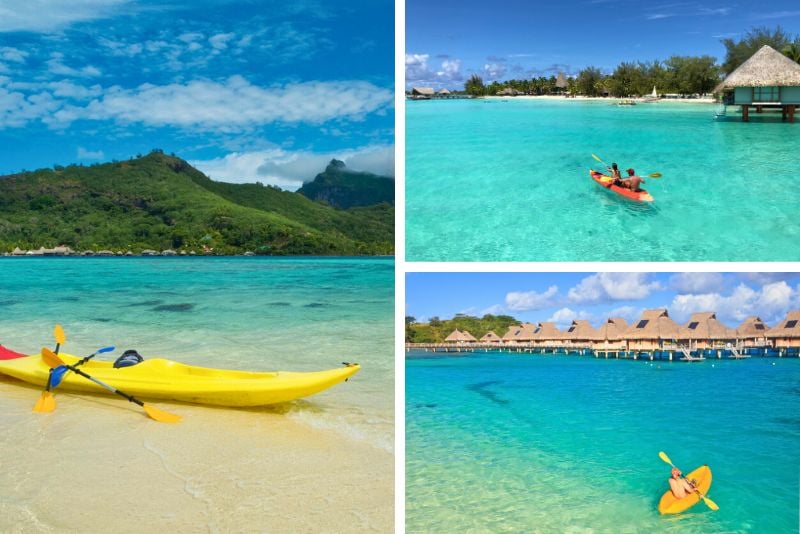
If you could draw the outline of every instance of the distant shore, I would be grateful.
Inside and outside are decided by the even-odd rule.
[[[642,98],[604,97],[595,97],[581,96],[571,97],[560,95],[529,95],[507,96],[490,95],[482,98],[497,100],[496,99],[506,100],[509,99],[534,100],[552,100],[575,101],[601,101],[614,102],[622,100],[631,100],[638,103]],[[715,103],[714,98],[661,98],[656,101],[647,103],[669,103],[702,104],[711,104]]]

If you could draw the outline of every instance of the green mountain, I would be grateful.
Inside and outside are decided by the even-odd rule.
[[[394,246],[394,208],[387,204],[343,210],[309,200],[302,195],[259,184],[234,184],[214,182],[180,158],[155,151],[148,155],[127,161],[84,166],[58,167],[0,177],[0,252],[18,247],[25,249],[66,245],[76,250],[122,249],[136,252],[144,249],[209,250],[222,254],[233,254],[250,250],[260,254],[282,255],[297,254],[335,255],[368,254],[392,254]]]
[[[357,172],[348,170],[343,162],[333,159],[323,173],[318,174],[312,182],[305,183],[297,192],[313,200],[325,202],[332,206],[345,209],[357,206],[368,206],[383,203],[394,204],[394,179],[365,172]]]

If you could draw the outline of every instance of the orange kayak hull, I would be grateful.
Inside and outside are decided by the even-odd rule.
[[[654,198],[646,191],[642,190],[635,192],[629,189],[613,185],[612,181],[612,177],[603,174],[594,170],[590,170],[589,173],[591,178],[597,183],[603,187],[616,193],[628,199],[639,202],[653,202]]]

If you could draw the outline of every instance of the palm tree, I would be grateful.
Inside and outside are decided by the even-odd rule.
[[[782,49],[782,53],[788,57],[795,62],[800,63],[800,40],[799,40],[787,45]]]

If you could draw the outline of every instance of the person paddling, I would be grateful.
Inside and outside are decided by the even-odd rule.
[[[620,186],[624,186],[622,179],[621,174],[616,162],[614,162],[611,166],[606,168],[611,172],[612,181],[612,185]]]
[[[615,180],[614,184],[631,190],[635,192],[641,192],[640,184],[645,183],[643,179],[635,174],[635,170],[631,168],[627,169],[628,178],[619,180],[619,183]]]
[[[673,494],[677,499],[681,499],[695,492],[695,488],[689,481],[682,477],[681,471],[674,466],[671,471],[671,476],[669,480],[670,488]]]

